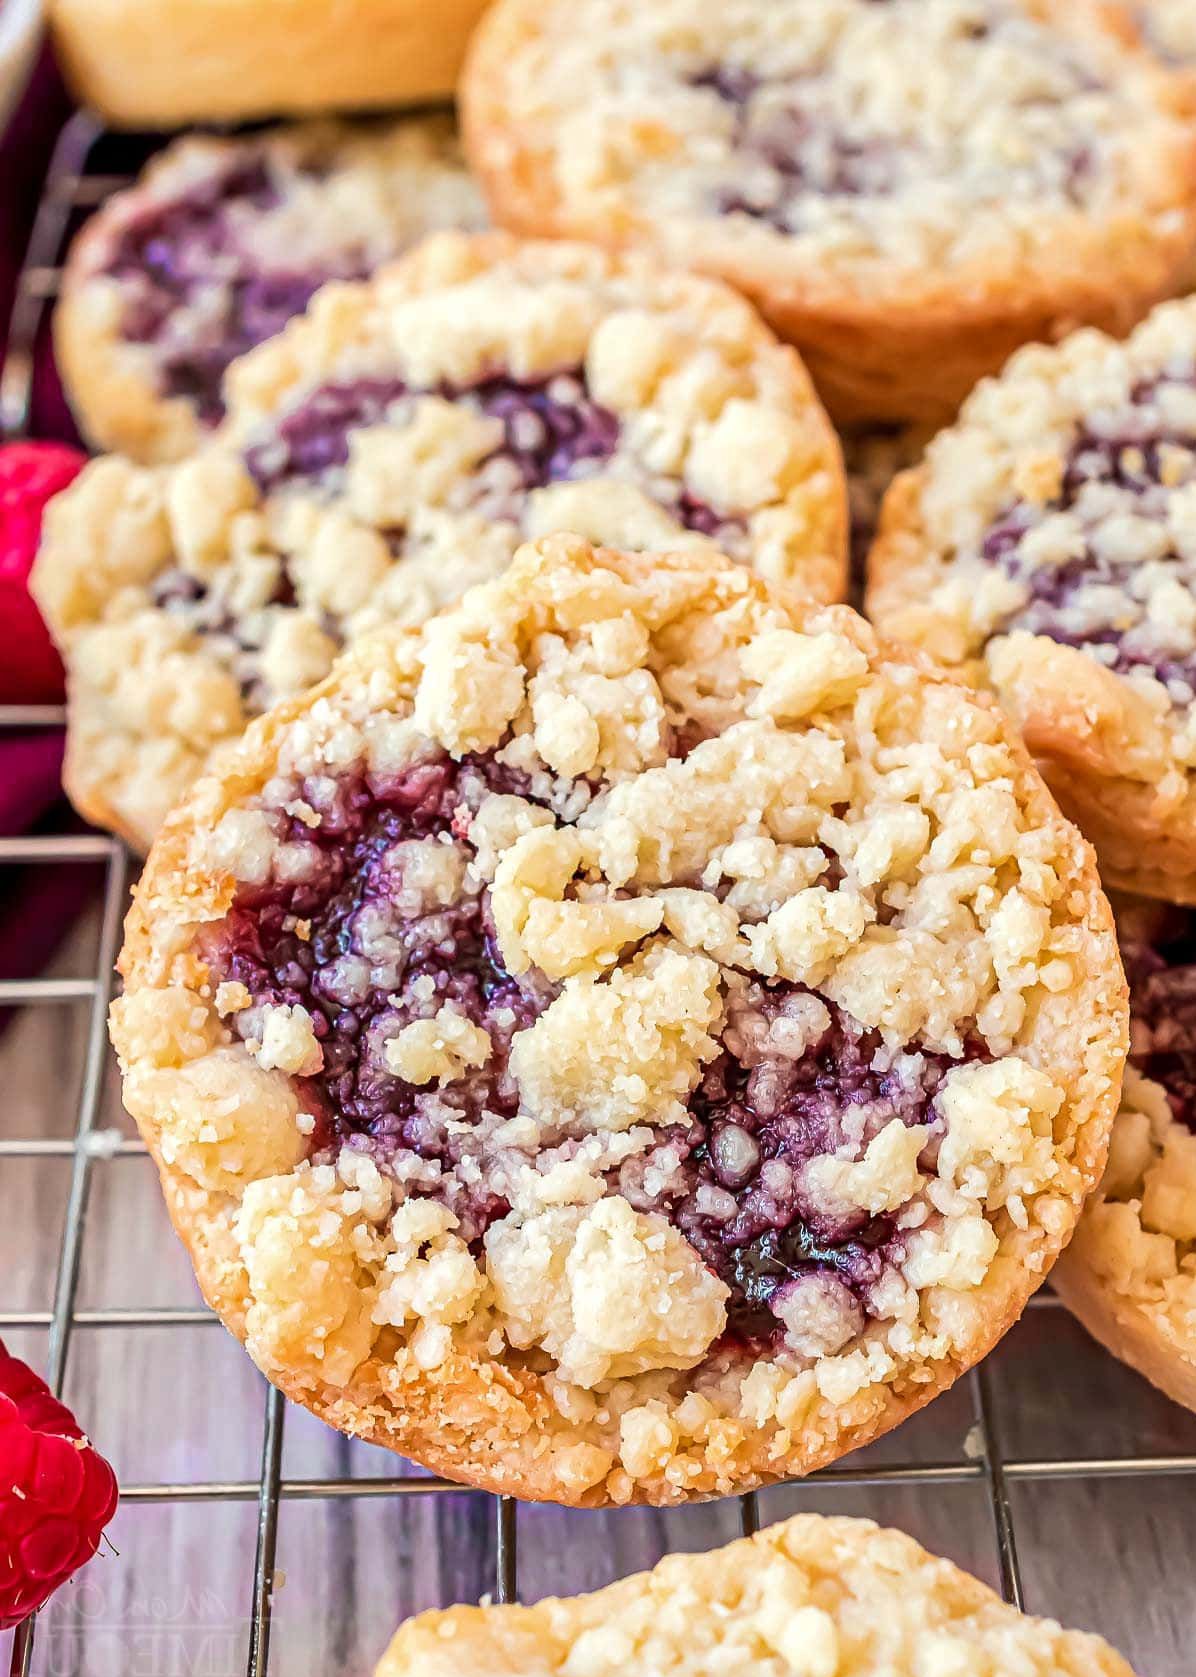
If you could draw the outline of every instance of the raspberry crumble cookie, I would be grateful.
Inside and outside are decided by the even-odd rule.
[[[424,1613],[401,1626],[375,1677],[477,1677],[478,1673],[531,1677],[702,1677],[721,1671],[737,1677],[1134,1677],[1128,1664],[1100,1638],[1021,1614],[979,1581],[902,1534],[860,1519],[802,1514],[711,1553],[669,1555],[653,1569],[584,1596],[544,1599],[533,1606],[464,1606]]]
[[[465,145],[498,221],[520,230],[643,245],[729,280],[754,298],[779,332],[799,347],[837,420],[947,422],[979,376],[996,370],[1018,345],[1082,322],[1126,330],[1158,299],[1175,291],[1196,236],[1196,136],[1181,119],[1182,87],[1139,45],[1125,12],[1082,0],[758,0],[718,8],[696,0],[497,0],[475,34],[462,88]]]
[[[1105,883],[1176,900],[1196,900],[1196,304],[1196,299],[1162,306],[1124,343],[1085,330],[1055,348],[1027,347],[998,379],[983,383],[964,406],[958,424],[933,440],[920,467],[899,477],[887,497],[869,567],[868,609],[884,633],[911,641],[993,687],[1019,726],[1057,796],[1097,847]]]
[[[1126,1004],[1111,917],[1090,856],[991,701],[878,641],[855,613],[776,590],[716,554],[624,555],[561,535],[523,549],[508,572],[426,626],[364,641],[314,694],[261,718],[172,818],[153,849],[129,922],[112,1029],[125,1072],[124,1099],[158,1161],[168,1202],[209,1299],[273,1381],[328,1420],[470,1484],[584,1505],[722,1494],[811,1470],[878,1435],[935,1395],[997,1342],[1049,1268],[1102,1169],[1125,1050]]]
[[[327,286],[304,318],[236,364],[230,376],[231,414],[214,443],[184,464],[153,470],[117,458],[97,462],[51,507],[33,588],[68,663],[71,695],[66,784],[79,810],[144,849],[213,746],[239,733],[247,718],[323,678],[340,646],[387,622],[416,623],[505,565],[522,538],[565,529],[624,547],[718,546],[765,574],[838,599],[846,584],[846,494],[839,446],[796,353],[777,342],[745,301],[719,284],[581,246],[440,234],[365,284]]]
[[[470,31],[487,0],[174,0],[44,0],[55,54],[76,100],[118,127],[173,129],[190,124],[399,106],[451,95]]]
[[[1131,1045],[1120,1110],[1114,1126],[1108,1166],[1098,1194],[1088,1203],[1074,1239],[1052,1278],[1065,1302],[1100,1342],[1178,1402],[1196,1411],[1196,918],[1190,910],[1129,898],[1115,901],[1121,948],[1130,983]]]
[[[56,357],[79,425],[93,447],[122,450],[143,462],[179,459],[190,452],[223,415],[222,375],[232,360],[281,330],[328,280],[362,277],[428,232],[447,227],[480,227],[485,219],[477,190],[463,167],[451,121],[432,117],[365,125],[318,123],[232,138],[190,137],[176,142],[154,160],[134,187],[116,195],[94,216],[71,248],[54,322]]]

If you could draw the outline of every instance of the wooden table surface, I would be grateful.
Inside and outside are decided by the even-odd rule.
[[[475,1598],[494,1586],[495,1504],[478,1493],[283,1501],[270,1671],[290,1677],[365,1677],[399,1619],[415,1610]],[[253,1501],[177,1501],[122,1506],[111,1530],[116,1552],[99,1556],[42,1616],[32,1669],[47,1677],[239,1677],[245,1668],[256,1517]],[[1171,1476],[1012,1483],[1011,1498],[1028,1609],[1106,1634],[1144,1677],[1193,1677],[1196,1669],[1196,1478]],[[172,1327],[77,1327],[71,1341],[65,1396],[110,1457],[125,1485],[257,1481],[265,1386],[237,1344],[214,1322]],[[1059,1308],[1031,1310],[990,1362],[1001,1452],[1010,1461],[1196,1453],[1196,1418],[1174,1406],[1095,1347]],[[705,1549],[739,1534],[735,1501],[670,1512],[579,1513],[525,1505],[518,1512],[519,1589],[524,1599],[591,1588],[653,1563],[667,1549]],[[78,1309],[195,1306],[199,1301],[187,1260],[171,1234],[148,1159],[116,1156],[96,1163],[82,1254]],[[804,1508],[866,1515],[902,1528],[995,1585],[997,1556],[984,1484],[840,1486],[814,1482],[771,1490],[759,1499],[764,1522]],[[0,1035],[0,1139],[66,1137],[72,1133],[86,1043],[87,1004],[24,1008]],[[66,1202],[70,1159],[4,1159],[0,1179],[0,1311],[49,1311]],[[298,1409],[287,1409],[284,1479],[393,1475],[395,1457],[342,1438]],[[964,1462],[973,1398],[966,1384],[852,1463]],[[51,969],[60,975],[86,976],[95,960],[99,914],[91,914],[73,931]],[[131,1137],[111,1066],[99,1126]],[[13,1351],[44,1362],[47,1333],[37,1328],[5,1331]],[[7,1670],[10,1637],[0,1636],[0,1670]]]

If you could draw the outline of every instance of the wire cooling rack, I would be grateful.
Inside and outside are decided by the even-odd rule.
[[[30,977],[0,983],[0,1007],[45,1008],[67,1003],[87,1004],[89,1017],[83,1073],[71,1138],[0,1138],[0,1162],[59,1156],[70,1160],[69,1191],[50,1310],[7,1310],[0,1290],[0,1329],[48,1329],[48,1380],[62,1393],[75,1328],[128,1330],[218,1324],[204,1308],[77,1308],[84,1228],[94,1178],[121,1157],[146,1153],[143,1143],[127,1138],[112,1146],[96,1126],[109,1053],[106,1019],[133,861],[119,842],[98,835],[66,834],[0,839],[0,865],[53,867],[86,861],[103,869],[101,921],[95,970],[83,978]],[[35,425],[34,355],[59,286],[61,256],[69,235],[87,213],[128,181],[129,173],[154,148],[154,139],[106,134],[85,116],[75,116],[64,129],[54,154],[15,301],[7,360],[0,373],[0,429],[6,437],[23,436]],[[1024,1589],[1009,1489],[1028,1482],[1122,1478],[1153,1479],[1196,1474],[1196,1454],[1032,1458],[1005,1456],[999,1447],[997,1393],[990,1362],[966,1376],[973,1418],[964,1459],[871,1467],[836,1466],[813,1477],[823,1486],[983,1487],[990,1508],[997,1574],[1005,1599],[1021,1607]],[[258,1479],[123,1484],[122,1504],[256,1503],[257,1523],[247,1677],[265,1677],[270,1668],[271,1621],[281,1503],[325,1499],[430,1497],[461,1489],[446,1480],[408,1472],[369,1478],[290,1478],[282,1470],[287,1404],[273,1388],[266,1398]],[[493,1599],[510,1602],[519,1596],[518,1505],[509,1497],[495,1497]],[[59,728],[63,714],[55,708],[0,707],[0,731]],[[30,1677],[36,1664],[36,1623],[30,1620],[14,1636],[10,1677]],[[756,1495],[738,1498],[741,1530],[750,1535],[760,1524]],[[1048,1292],[1031,1301],[1035,1312],[1059,1308]]]

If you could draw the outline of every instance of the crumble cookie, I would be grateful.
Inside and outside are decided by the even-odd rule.
[[[693,0],[497,0],[474,35],[462,85],[466,148],[498,222],[526,232],[581,236],[608,244],[640,244],[729,280],[754,298],[779,333],[797,345],[838,421],[946,423],[980,375],[995,371],[1018,345],[1086,322],[1124,331],[1177,285],[1196,238],[1196,143],[1178,80],[1140,47],[1125,9],[1076,0],[758,0],[718,8]]]
[[[957,424],[933,440],[920,467],[898,478],[887,498],[869,568],[868,610],[883,632],[910,641],[993,688],[1020,728],[1058,798],[1096,846],[1105,883],[1174,900],[1196,901],[1196,299],[1162,306],[1124,343],[1084,330],[1055,348],[1027,347],[967,401]]]
[[[507,573],[417,631],[391,630],[352,649],[317,692],[263,716],[178,810],[154,846],[128,925],[113,1031],[125,1074],[124,1099],[158,1161],[168,1201],[208,1297],[273,1381],[329,1421],[471,1484],[564,1503],[667,1502],[730,1492],[814,1469],[876,1436],[935,1395],[996,1342],[1048,1270],[1102,1168],[1125,1053],[1126,1005],[1111,918],[1090,855],[992,702],[877,639],[856,614],[767,586],[717,554],[625,555],[561,535],[523,549]]]
[[[327,280],[363,277],[429,231],[449,227],[480,227],[485,219],[477,189],[463,167],[452,122],[441,116],[365,125],[315,123],[230,138],[190,137],[177,141],[152,161],[136,184],[100,209],[71,247],[54,321],[56,358],[80,429],[95,448],[118,449],[145,463],[179,459],[192,451],[223,415],[222,377],[232,360],[279,332]]]
[[[584,1596],[543,1599],[533,1606],[459,1606],[423,1613],[402,1625],[376,1672],[376,1677],[477,1677],[478,1672],[523,1677],[703,1677],[720,1670],[737,1677],[1134,1677],[1127,1663],[1101,1638],[1019,1613],[979,1581],[900,1533],[861,1519],[802,1514],[710,1553],[669,1555],[654,1568]]]
[[[168,130],[191,124],[397,106],[452,94],[469,33],[487,0],[319,0],[45,0],[55,56],[77,101],[102,114],[114,126]]]
[[[1095,1338],[1175,1400],[1196,1411],[1196,918],[1191,910],[1126,897],[1115,902],[1121,948],[1130,985],[1131,1041],[1121,1107],[1114,1125],[1108,1165],[1099,1192],[1088,1202],[1074,1238],[1052,1278],[1058,1292]]]
[[[745,301],[719,284],[581,246],[441,233],[365,284],[326,286],[305,316],[232,367],[229,418],[209,448],[173,468],[148,469],[117,458],[96,462],[51,506],[32,586],[68,664],[71,709],[65,780],[77,808],[143,849],[214,746],[237,735],[248,718],[321,679],[340,646],[387,622],[415,623],[504,566],[522,538],[564,529],[629,548],[717,545],[760,572],[835,599],[845,590],[846,505],[840,448],[796,354],[777,342]]]

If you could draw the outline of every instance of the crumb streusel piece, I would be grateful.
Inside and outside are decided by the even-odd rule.
[[[1103,1345],[1180,1403],[1196,1411],[1196,919],[1191,910],[1126,897],[1115,902],[1121,949],[1130,984],[1131,1042],[1121,1107],[1114,1125],[1108,1165],[1098,1193],[1089,1202],[1053,1280],[1064,1301]]]
[[[995,371],[1018,345],[1088,323],[1126,331],[1158,300],[1176,291],[1196,240],[1196,143],[1180,81],[1140,46],[1125,8],[1079,0],[756,0],[718,7],[691,0],[497,0],[475,34],[461,92],[465,146],[498,221],[521,231],[641,245],[729,280],[754,298],[777,330],[800,348],[831,411],[842,423],[946,423],[979,376]]]
[[[747,302],[716,282],[662,270],[645,257],[616,257],[586,247],[442,233],[363,284],[326,286],[303,318],[233,366],[229,418],[209,447],[175,467],[145,468],[115,457],[97,462],[51,507],[33,585],[71,673],[66,784],[79,809],[144,848],[213,748],[278,699],[300,693],[325,675],[338,649],[385,623],[414,624],[504,566],[521,539],[563,529],[628,548],[716,545],[764,575],[837,599],[846,587],[846,495],[839,445],[796,354],[773,337]]]
[[[1196,9],[1189,0],[1133,0],[1132,8],[1148,45],[1164,60],[1196,78]]]
[[[155,843],[126,932],[124,997],[112,1009],[126,1103],[150,1145],[206,1293],[272,1380],[329,1420],[469,1482],[567,1502],[671,1501],[726,1492],[809,1470],[880,1433],[948,1384],[999,1338],[1049,1268],[1102,1168],[1125,1052],[1127,1004],[1110,916],[1091,858],[992,701],[883,644],[850,609],[809,602],[708,551],[628,556],[561,535],[524,548],[507,573],[417,631],[389,630],[352,649],[316,693],[265,715],[197,786]]]
[[[1101,1638],[1019,1613],[969,1574],[926,1551],[906,1534],[859,1519],[801,1514],[710,1553],[668,1555],[653,1569],[584,1596],[544,1599],[532,1606],[460,1606],[421,1614],[402,1625],[377,1670],[376,1677],[474,1677],[483,1672],[535,1677],[706,1677],[719,1670],[736,1677],[1134,1677],[1127,1663]]]
[[[1055,348],[1027,347],[967,401],[956,425],[931,442],[922,465],[897,479],[886,500],[869,567],[868,610],[880,627],[992,686],[1021,729],[1056,794],[1097,847],[1105,882],[1178,901],[1196,898],[1196,304],[1196,299],[1162,306],[1124,343],[1084,330]]]
[[[432,230],[483,225],[484,213],[476,187],[464,168],[451,120],[435,116],[355,125],[322,121],[229,138],[189,136],[175,142],[153,160],[133,187],[107,200],[71,247],[54,321],[56,356],[77,422],[93,447],[120,450],[143,463],[176,460],[191,452],[224,414],[223,375],[233,360],[280,331],[328,280],[361,278]]]

